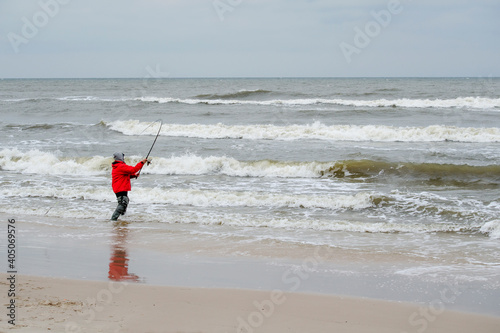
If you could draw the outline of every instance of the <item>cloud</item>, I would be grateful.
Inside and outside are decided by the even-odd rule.
[[[0,61],[11,64],[0,69],[0,77],[61,76],[105,77],[110,76],[126,77],[143,75],[144,68],[158,64],[174,76],[418,76],[500,75],[500,66],[495,58],[499,53],[497,38],[500,28],[497,18],[500,6],[493,0],[471,1],[422,1],[401,0],[402,13],[391,16],[390,24],[370,39],[369,44],[353,55],[349,64],[339,47],[342,42],[353,44],[357,28],[363,30],[368,23],[374,20],[372,12],[386,10],[390,1],[269,0],[220,0],[232,8],[221,17],[214,6],[214,0],[168,1],[152,0],[68,1],[28,42],[19,45],[19,52],[15,53],[7,37],[10,31],[22,36],[23,17],[32,20],[34,14],[40,11],[40,2],[47,3],[61,0],[25,1],[19,2],[1,2],[0,7]]]

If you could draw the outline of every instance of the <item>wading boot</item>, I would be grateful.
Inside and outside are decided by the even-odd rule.
[[[118,205],[113,214],[111,218],[111,220],[116,221],[120,215],[126,214],[125,213],[129,202],[129,198],[126,196],[120,196],[117,198],[118,204]]]

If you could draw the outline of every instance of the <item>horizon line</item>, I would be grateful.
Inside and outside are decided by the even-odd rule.
[[[500,78],[499,76],[349,76],[273,76],[264,77],[256,76],[209,76],[206,77],[188,76],[171,77],[167,76],[165,77],[89,77],[10,77],[0,78],[0,80],[58,80],[98,80],[121,79],[142,79],[140,80],[149,79],[163,80],[172,79],[467,79],[474,78],[489,79]]]

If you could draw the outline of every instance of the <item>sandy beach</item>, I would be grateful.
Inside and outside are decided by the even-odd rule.
[[[16,252],[14,277],[5,270],[0,276],[1,301],[5,314],[0,317],[0,331],[37,332],[235,332],[407,332],[497,332],[500,326],[497,291],[474,281],[464,282],[455,278],[440,282],[407,275],[408,270],[425,269],[435,259],[416,259],[404,254],[379,254],[331,248],[284,244],[275,242],[245,243],[242,239],[198,237],[194,243],[192,228],[174,224],[163,232],[125,223],[100,223],[96,226],[89,226],[89,221],[81,220],[69,227],[60,219],[24,216],[16,219]]]
[[[426,332],[496,332],[500,326],[500,318],[449,311],[436,304],[426,307],[405,303],[326,295],[283,292],[279,290],[267,291],[209,288],[168,287],[119,282],[87,281],[17,275],[18,296],[16,300],[16,324],[12,331],[25,332],[225,332]],[[11,327],[2,315],[1,323],[2,331]],[[5,291],[7,275],[1,274],[2,286]]]
[[[250,1],[234,0],[190,1],[95,1],[39,0],[1,2],[0,23],[3,32],[0,74],[0,300],[0,333],[421,333],[500,333],[500,68],[498,44],[500,1]]]

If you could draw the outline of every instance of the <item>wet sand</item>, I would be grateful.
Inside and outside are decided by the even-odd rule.
[[[500,326],[500,318],[449,311],[437,306],[423,307],[412,304],[339,296],[284,292],[279,290],[263,291],[232,289],[154,286],[122,282],[87,281],[17,275],[18,288],[16,331],[21,332],[129,332],[229,332],[372,332],[448,332],[452,333],[495,332]],[[4,315],[0,324],[5,329],[9,327]],[[5,281],[7,277],[3,273],[0,278]]]
[[[18,222],[16,269],[16,330],[22,332],[124,332],[423,332],[494,332],[500,325],[500,317],[496,312],[498,308],[498,290],[481,289],[480,284],[432,283],[419,279],[391,273],[395,267],[406,267],[419,264],[417,259],[395,254],[389,255],[348,251],[303,245],[291,246],[274,242],[246,243],[241,241],[197,236],[196,241],[183,225],[181,231],[174,225],[159,237],[153,238],[148,229],[133,224],[104,222],[91,226],[84,220],[64,227],[64,221],[51,218],[19,217]],[[6,273],[1,275],[4,310],[10,299],[7,295],[9,284]],[[2,329],[10,328],[5,315],[0,322]]]

